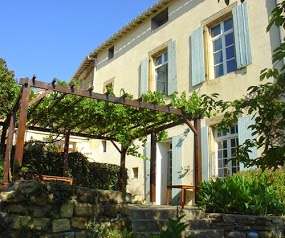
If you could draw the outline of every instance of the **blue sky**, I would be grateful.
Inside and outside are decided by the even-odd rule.
[[[156,0],[64,0],[8,0],[1,1],[0,12],[1,31],[0,42],[0,57],[6,60],[9,69],[14,71],[17,79],[25,77],[31,78],[34,73],[37,74],[37,80],[41,81],[50,82],[55,77],[68,82],[86,55],[130,21],[142,12],[158,1]]]

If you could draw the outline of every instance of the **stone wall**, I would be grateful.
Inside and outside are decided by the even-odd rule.
[[[53,187],[55,183],[44,184],[38,181],[30,180],[18,181],[11,187],[7,191],[0,194],[1,201],[0,206],[1,211],[0,216],[0,237],[15,237],[19,238],[23,237],[56,238],[85,238],[92,232],[95,219],[97,224],[109,226],[113,226],[120,229],[128,226],[128,209],[127,204],[131,202],[131,195],[127,193],[91,189],[79,187],[71,187],[65,184],[60,185],[72,191],[71,196],[68,195],[68,190],[54,192]]]
[[[281,238],[285,231],[285,217],[277,216],[256,216],[228,214],[222,214],[210,213],[206,216],[210,221],[210,229],[223,229],[225,233],[225,237],[231,237],[246,238],[249,232],[254,231],[258,233],[261,238]]]

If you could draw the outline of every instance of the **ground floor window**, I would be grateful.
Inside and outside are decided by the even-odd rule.
[[[234,159],[237,157],[238,137],[238,127],[239,126],[235,125],[228,129],[224,129],[220,131],[216,131],[215,135],[215,139],[217,147],[217,161],[218,173],[218,177],[222,178],[233,174],[234,173],[238,172],[240,168],[239,162]]]

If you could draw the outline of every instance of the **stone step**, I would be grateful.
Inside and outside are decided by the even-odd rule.
[[[199,230],[187,230],[183,233],[182,238],[190,236],[191,238],[191,235],[196,238],[224,238],[224,230],[222,229],[203,229]]]
[[[161,220],[149,219],[142,219],[138,220],[132,221],[132,231],[136,233],[143,232],[148,232],[146,233],[154,232],[158,232],[162,230],[164,230],[168,227],[166,225],[168,221],[168,219]]]
[[[147,205],[129,205],[129,214],[132,220],[141,219],[165,219],[172,218],[172,219],[177,217],[177,207],[175,206],[162,206],[164,205],[159,206]],[[193,207],[186,207],[178,212],[180,215],[183,214],[185,215],[184,220],[189,220],[205,218],[205,213],[200,209]]]
[[[189,220],[188,220],[185,222],[189,224],[188,229],[193,230],[207,229],[211,228],[211,220],[206,218],[201,219]]]

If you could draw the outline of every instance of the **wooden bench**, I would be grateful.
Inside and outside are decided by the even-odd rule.
[[[184,207],[186,199],[186,191],[187,189],[191,189],[191,190],[195,191],[195,186],[193,185],[167,185],[166,203],[166,205],[169,205],[170,201],[170,192],[172,188],[176,188],[181,189],[181,195],[180,204],[183,208]]]
[[[52,176],[48,175],[42,175],[41,174],[40,179],[45,182],[48,181],[56,181],[63,182],[67,183],[71,185],[73,184],[73,178],[67,177]]]

